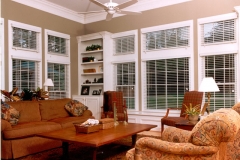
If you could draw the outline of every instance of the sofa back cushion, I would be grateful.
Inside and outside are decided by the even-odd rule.
[[[18,121],[18,123],[31,122],[41,121],[41,117],[39,109],[39,103],[36,101],[20,101],[16,102],[7,102],[7,104],[11,105],[13,107],[17,110],[19,111],[20,115]]]
[[[59,118],[68,117],[69,115],[70,114],[66,111],[65,106],[71,99],[67,98],[63,99],[49,100],[44,100],[39,102],[40,104],[40,110],[42,121],[47,121],[52,119]]]
[[[228,108],[230,109],[220,109],[209,115],[196,124],[192,131],[192,143],[196,145],[203,146],[218,146],[222,142],[226,142],[233,141],[238,130],[239,130],[240,126],[239,121],[240,123],[240,117],[238,113],[232,109]]]
[[[240,102],[237,103],[231,108],[236,111],[240,114]]]

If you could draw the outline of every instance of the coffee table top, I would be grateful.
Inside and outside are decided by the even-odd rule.
[[[82,133],[76,133],[76,131],[74,127],[67,128],[59,130],[48,132],[37,134],[37,136],[54,139],[59,140],[61,140],[65,142],[76,142],[90,146],[97,147],[119,140],[125,137],[134,135],[140,132],[152,129],[153,128],[157,127],[157,125],[142,124],[132,123],[128,123],[128,125],[124,125],[120,121],[119,125],[116,126],[112,128],[96,131],[98,132],[88,133],[90,134]]]

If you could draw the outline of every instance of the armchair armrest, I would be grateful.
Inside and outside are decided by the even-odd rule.
[[[167,108],[167,110],[166,114],[163,118],[169,117],[168,116],[170,110],[181,110],[181,108]]]
[[[181,129],[174,127],[167,127],[163,132],[161,138],[164,141],[179,143],[186,143],[190,142],[192,133],[191,131]]]
[[[196,156],[216,154],[218,151],[218,147],[210,146],[197,146],[190,143],[177,143],[164,141],[160,139],[157,139],[149,137],[143,137],[138,140],[135,147],[138,153],[140,152],[141,154],[145,153],[149,153],[145,151],[147,150],[151,150],[155,152],[163,153],[167,153],[173,155],[189,155]]]
[[[3,119],[1,119],[1,131],[7,130],[11,130],[12,128],[11,124],[7,121]]]

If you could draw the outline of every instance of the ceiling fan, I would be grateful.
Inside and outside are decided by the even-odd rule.
[[[82,14],[96,13],[101,12],[105,12],[103,11],[107,12],[106,21],[107,21],[111,20],[114,14],[116,13],[120,14],[137,15],[142,13],[140,12],[126,11],[122,10],[122,9],[127,7],[138,2],[138,0],[130,0],[121,4],[118,4],[111,1],[113,0],[110,0],[110,2],[104,4],[96,0],[89,0],[93,3],[103,8],[105,10],[96,11],[82,12],[78,12]]]

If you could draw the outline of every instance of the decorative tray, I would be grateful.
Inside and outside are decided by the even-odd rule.
[[[73,123],[75,127],[77,133],[88,133],[95,132],[100,130],[100,125],[84,125],[84,126],[79,123]]]

